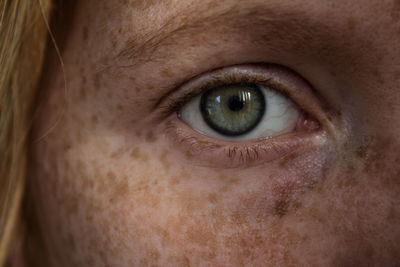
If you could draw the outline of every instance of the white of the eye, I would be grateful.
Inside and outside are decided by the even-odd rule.
[[[183,107],[180,114],[182,120],[195,130],[207,136],[228,141],[232,140],[239,141],[244,141],[277,136],[293,131],[298,121],[300,114],[298,110],[289,99],[286,99],[283,95],[268,88],[260,86],[262,92],[266,100],[266,109],[263,117],[255,128],[248,133],[240,136],[234,137],[227,136],[220,134],[208,126],[202,116],[200,109],[200,103],[201,95],[196,97],[186,104]]]

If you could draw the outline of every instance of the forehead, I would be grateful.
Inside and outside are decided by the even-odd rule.
[[[333,25],[341,25],[346,22],[346,27],[341,27],[339,31],[352,31],[357,24],[363,25],[371,30],[376,29],[371,33],[376,35],[378,30],[398,28],[400,19],[400,0],[377,0],[363,1],[353,0],[349,1],[343,0],[328,0],[324,1],[316,0],[248,0],[244,1],[234,0],[205,0],[201,1],[187,0],[118,0],[102,1],[81,1],[77,4],[88,14],[95,14],[93,18],[102,21],[102,26],[108,25],[113,21],[122,24],[128,24],[138,41],[144,38],[162,34],[169,34],[180,27],[188,25],[197,25],[214,23],[219,25],[240,18],[244,18],[250,23],[255,18],[262,17],[266,20],[278,20],[284,23],[292,21],[301,22],[311,18],[317,23]],[[390,34],[391,38],[398,38],[400,34]],[[108,23],[103,20],[106,16]]]
[[[263,7],[267,7],[274,11],[280,12],[285,10],[290,11],[296,10],[315,15],[321,12],[334,12],[340,11],[340,14],[344,16],[351,14],[356,16],[363,13],[368,13],[371,18],[382,16],[382,14],[390,15],[396,22],[400,11],[400,0],[372,0],[368,1],[348,0],[326,0],[322,1],[316,0],[249,0],[242,1],[238,0],[204,0],[200,1],[190,0],[114,0],[108,1],[104,0],[98,1],[90,0],[88,1],[80,1],[77,5],[89,5],[91,8],[87,10],[97,12],[102,9],[110,11],[113,10],[120,14],[123,12],[139,12],[134,15],[151,15],[151,20],[157,20],[172,14],[176,16],[186,16],[185,12],[190,12],[191,17],[195,19],[199,15],[208,15],[219,12],[222,10],[226,12],[228,9],[239,13],[251,9]]]
[[[368,1],[348,0],[326,0],[322,1],[314,0],[247,0],[243,1],[237,0],[205,0],[201,1],[189,0],[115,0],[113,1],[93,1],[93,4],[99,5],[100,2],[124,8],[130,8],[142,11],[149,11],[153,12],[160,8],[158,11],[165,13],[174,12],[180,13],[183,10],[201,12],[210,14],[214,12],[218,12],[219,8],[224,6],[232,9],[236,7],[242,10],[250,9],[262,6],[283,10],[288,9],[294,9],[313,12],[327,10],[340,10],[342,15],[351,14],[358,14],[364,12],[370,12],[370,15],[378,16],[387,11],[394,19],[397,19],[397,14],[400,10],[400,0],[372,0]],[[195,15],[193,12],[191,15]]]

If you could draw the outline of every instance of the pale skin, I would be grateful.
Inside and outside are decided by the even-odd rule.
[[[63,73],[56,55],[51,55],[45,70],[31,144],[30,187],[30,202],[35,204],[35,215],[41,234],[32,234],[31,243],[41,242],[44,247],[38,257],[48,257],[52,266],[395,266],[400,264],[400,92],[400,5],[398,1],[245,0],[197,1],[113,1],[78,1],[68,16],[68,29],[59,30],[64,35],[60,44],[68,90],[64,89]],[[212,151],[192,151],[189,143],[181,142],[177,136],[183,131],[187,135],[200,135],[182,122],[174,111],[161,115],[160,103],[168,98],[167,93],[179,94],[181,85],[198,75],[219,68],[253,63],[274,63],[290,69],[312,89],[303,94],[298,88],[291,88],[295,93],[294,101],[308,113],[319,126],[298,136],[294,133],[286,138],[301,138],[300,145],[271,156],[271,139],[245,141],[266,146],[267,156],[258,159],[234,157]],[[223,147],[244,145],[207,138],[201,144],[217,144]]]

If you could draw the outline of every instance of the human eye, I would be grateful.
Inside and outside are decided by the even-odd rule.
[[[239,65],[218,69],[192,79],[181,87],[166,102],[167,109],[175,112],[168,122],[167,132],[191,160],[199,160],[213,165],[227,167],[237,167],[272,161],[293,151],[312,146],[323,140],[323,133],[320,122],[313,115],[318,109],[318,100],[314,97],[310,87],[303,79],[296,74],[280,66],[272,65],[252,64],[254,65]]]
[[[271,138],[294,130],[301,115],[299,111],[288,98],[267,85],[262,85],[259,83],[241,82],[217,86],[199,95],[184,105],[178,115],[185,122],[191,127],[197,131],[207,136],[217,138],[222,140],[241,141],[263,138]]]

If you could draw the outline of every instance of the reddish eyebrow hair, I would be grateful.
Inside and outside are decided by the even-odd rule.
[[[351,14],[344,15],[339,20],[334,20],[323,12],[321,14],[310,12],[307,6],[297,6],[291,7],[270,1],[256,3],[251,2],[236,2],[228,8],[215,8],[209,3],[196,3],[186,9],[178,10],[175,15],[167,17],[156,29],[153,25],[140,34],[132,33],[121,49],[111,56],[111,64],[103,68],[112,67],[109,69],[129,69],[147,62],[162,62],[167,59],[182,56],[181,51],[187,51],[186,48],[193,48],[196,54],[196,48],[202,47],[211,50],[216,50],[226,43],[239,43],[243,45],[252,44],[262,48],[269,53],[290,54],[301,55],[328,64],[332,67],[336,66],[343,71],[347,68],[351,69],[357,66],[366,65],[371,59],[364,56],[372,51],[373,45],[368,35],[361,34],[355,35],[354,28],[348,26],[348,21],[352,18]]]
[[[271,7],[265,4],[259,4],[250,6],[245,8],[235,5],[227,9],[216,12],[209,11],[211,7],[205,4],[202,10],[198,10],[194,11],[193,9],[184,10],[176,15],[167,19],[158,29],[151,29],[148,33],[144,34],[145,39],[132,36],[118,53],[116,59],[124,60],[128,59],[136,62],[140,62],[151,59],[155,51],[160,50],[177,43],[181,40],[187,40],[209,29],[219,29],[222,34],[229,32],[234,33],[239,33],[243,36],[246,31],[256,31],[258,35],[253,42],[258,42],[273,46],[279,43],[286,42],[301,44],[313,40],[321,40],[322,35],[326,37],[330,31],[329,26],[321,23],[317,25],[311,21],[308,16],[300,11],[295,12],[291,11],[286,11],[278,7]],[[271,49],[279,49],[280,45]],[[273,42],[269,42],[272,38],[276,40]]]

